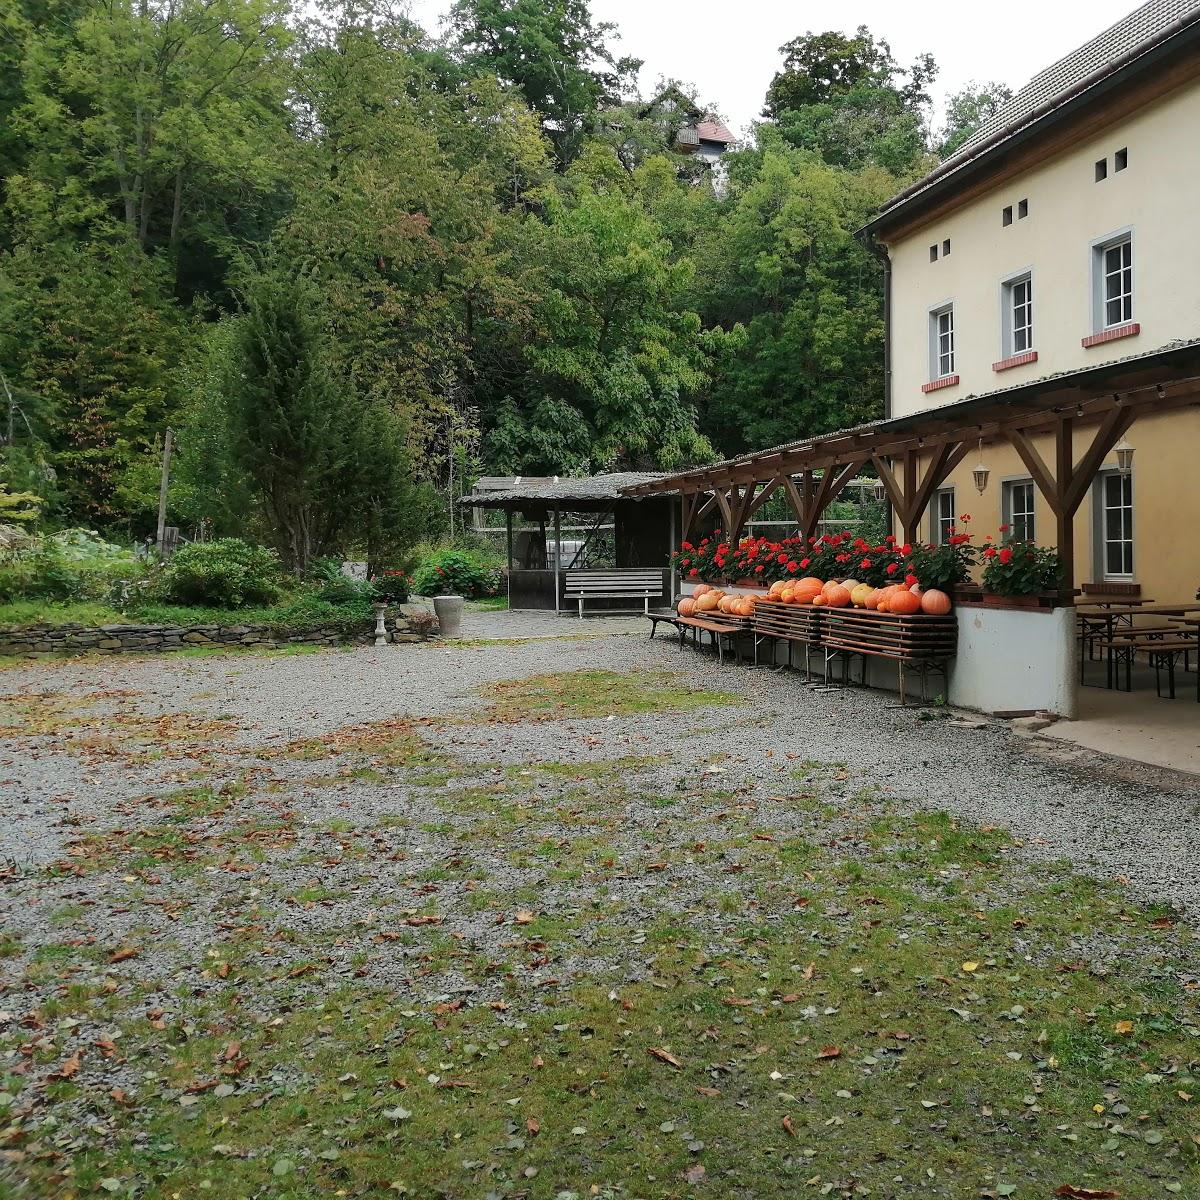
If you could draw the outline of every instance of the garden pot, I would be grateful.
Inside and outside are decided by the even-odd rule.
[[[463,597],[455,595],[438,595],[433,598],[434,610],[438,618],[442,636],[446,638],[453,638],[458,636],[460,629],[464,603]]]

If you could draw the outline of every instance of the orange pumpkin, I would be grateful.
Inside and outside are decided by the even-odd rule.
[[[940,616],[948,614],[952,606],[952,601],[948,594],[937,589],[930,589],[925,591],[921,597],[921,609],[925,614]]]
[[[788,581],[783,580],[779,580],[771,583],[768,593],[768,597],[773,599],[779,597],[780,595],[788,585]]]
[[[855,607],[865,607],[865,603],[866,599],[874,589],[869,584],[860,583],[850,590],[851,602]]]
[[[823,592],[826,603],[831,607],[839,608],[848,606],[851,602],[851,592],[841,585],[834,583],[826,585]]]
[[[921,599],[908,589],[900,588],[891,597],[888,602],[888,612],[899,615],[909,615],[919,612],[921,607]]]
[[[692,597],[683,597],[678,601],[677,610],[680,615],[686,617],[690,617],[694,614],[696,606],[696,600]]]
[[[862,607],[869,610],[875,610],[879,602],[881,593],[879,589],[871,589],[863,598],[862,603]]]
[[[806,579],[798,582],[793,589],[796,603],[810,604],[815,597],[822,594],[824,585],[814,579]]]
[[[709,590],[696,599],[695,608],[695,612],[709,612],[715,610],[719,602],[720,598],[714,591]]]
[[[740,607],[740,615],[751,618],[754,614],[756,606],[755,599],[751,597],[744,598]]]
[[[701,583],[695,586],[692,596],[697,599],[710,591],[716,590],[710,585]]]
[[[797,584],[802,585],[814,585],[819,589],[824,587],[825,581],[819,579],[815,577],[804,577],[796,581]]]
[[[813,606],[826,606],[828,603],[827,598],[823,592],[813,596],[810,602]]]

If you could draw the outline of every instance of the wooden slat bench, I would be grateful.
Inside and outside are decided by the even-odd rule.
[[[702,642],[703,633],[708,633],[718,654],[719,660],[723,662],[725,640],[729,642],[731,650],[737,655],[737,638],[751,628],[749,618],[736,618],[718,613],[708,613],[703,617],[680,617],[678,623],[680,630],[680,643],[683,644],[688,630],[692,631],[694,640],[698,647]]]
[[[774,644],[783,641],[788,647],[788,667],[792,665],[793,646],[804,646],[806,674],[811,675],[810,658],[812,650],[820,645],[822,622],[825,609],[821,607],[792,605],[770,600],[759,600],[753,618],[755,662],[757,666],[759,645],[767,640]]]
[[[862,659],[864,683],[867,657],[875,657],[897,662],[899,671],[900,704],[906,703],[905,668],[915,668],[921,679],[922,697],[926,699],[926,677],[931,670],[947,678],[949,660],[955,656],[957,641],[957,623],[954,615],[936,616],[925,614],[902,615],[850,608],[826,608],[821,640],[825,650],[827,677],[830,661],[840,656],[843,666],[843,682],[848,682],[850,660],[856,656]]]
[[[1189,655],[1200,653],[1200,643],[1195,637],[1174,636],[1163,630],[1156,629],[1126,633],[1098,643],[1107,658],[1107,688],[1132,692],[1132,665],[1137,654],[1146,653],[1148,664],[1155,669],[1157,695],[1162,696],[1162,671],[1167,672],[1169,698],[1175,699],[1175,668],[1179,659],[1183,658],[1186,670]],[[1200,664],[1198,664],[1197,683],[1197,699],[1200,703]],[[1125,687],[1120,689],[1120,667],[1124,665]],[[1175,634],[1183,632],[1176,627]]]
[[[663,609],[665,610],[648,611],[644,614],[651,622],[650,638],[654,637],[659,623],[665,623],[673,627],[677,635],[682,633],[681,623],[683,619],[674,609]]]
[[[645,613],[649,614],[649,603],[651,599],[659,600],[663,599],[663,572],[658,569],[616,569],[612,570],[581,569],[565,571],[564,576],[565,599],[578,601],[578,617],[583,618],[585,599],[616,599],[641,600]]]

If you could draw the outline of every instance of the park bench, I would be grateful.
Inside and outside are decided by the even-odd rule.
[[[723,663],[724,647],[726,641],[737,657],[737,638],[751,628],[749,618],[737,618],[714,612],[703,617],[679,617],[678,624],[680,631],[680,645],[684,644],[689,628],[692,632],[694,642],[698,647],[702,645],[704,633],[708,633],[717,652],[719,660]]]
[[[681,623],[683,619],[676,610],[671,609],[647,611],[645,615],[651,622],[650,638],[654,637],[659,623],[665,623],[673,627],[677,635],[682,633]]]
[[[648,616],[650,599],[662,600],[663,594],[663,572],[658,569],[579,569],[566,571],[564,577],[565,599],[577,601],[579,618],[583,617],[585,599],[616,599],[641,601],[645,612]]]

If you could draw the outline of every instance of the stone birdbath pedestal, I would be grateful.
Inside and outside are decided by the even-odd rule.
[[[388,644],[388,639],[385,620],[386,610],[386,602],[375,602],[373,608],[375,621],[374,640],[374,646],[383,646]]]

